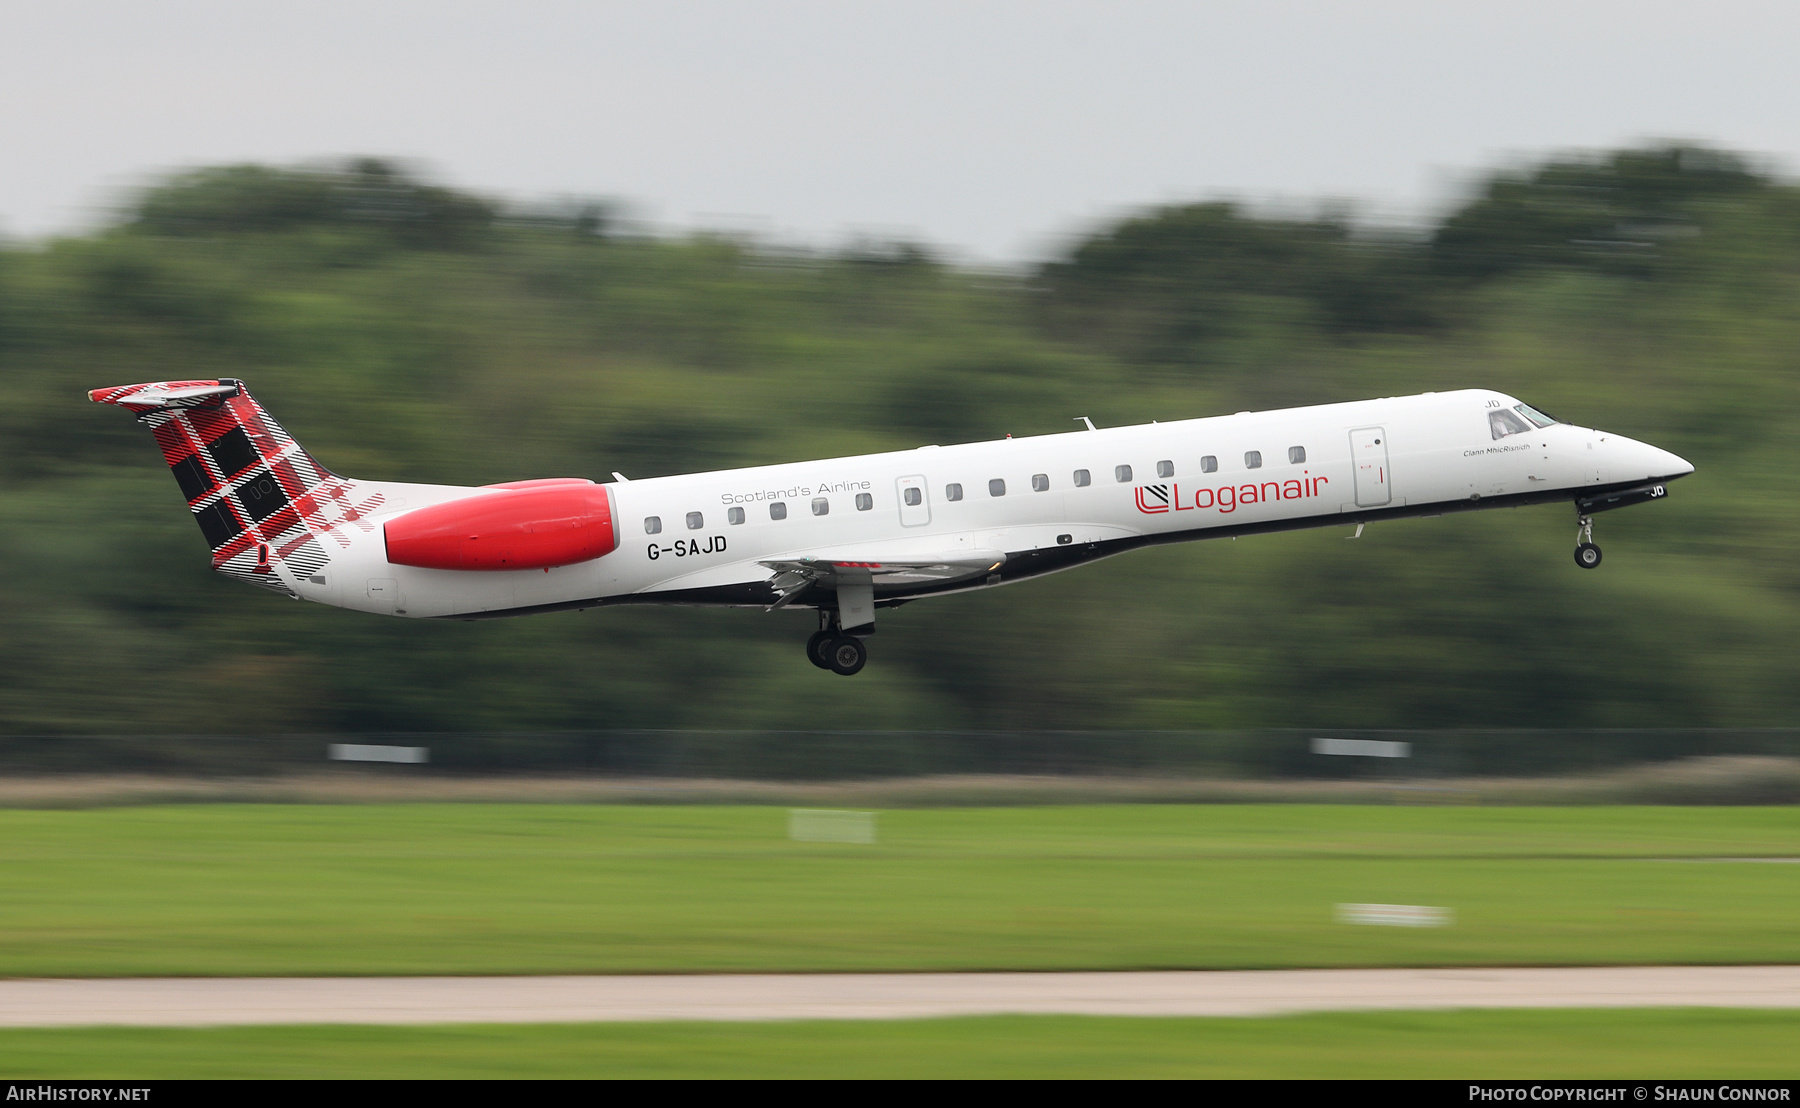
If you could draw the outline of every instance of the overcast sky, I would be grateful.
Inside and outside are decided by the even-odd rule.
[[[449,184],[516,199],[569,195],[620,197],[664,226],[721,226],[825,244],[859,234],[915,236],[996,261],[1029,258],[1054,249],[1060,237],[1131,207],[1220,195],[1287,204],[1341,197],[1382,218],[1426,217],[1484,168],[1560,148],[1607,146],[1658,137],[1697,139],[1769,156],[1785,171],[1800,163],[1800,3],[1729,0],[1488,0],[1203,3],[958,0],[954,2],[477,2],[61,0],[0,8],[0,232],[30,237],[88,226],[132,187],[174,166],[374,154],[416,159]]]

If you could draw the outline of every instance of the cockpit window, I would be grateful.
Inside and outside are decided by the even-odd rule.
[[[1552,417],[1526,404],[1517,404],[1514,409],[1537,427],[1542,428],[1560,422]]]
[[[1522,418],[1510,410],[1499,409],[1488,412],[1492,437],[1496,440],[1512,435],[1527,432],[1531,429]]]

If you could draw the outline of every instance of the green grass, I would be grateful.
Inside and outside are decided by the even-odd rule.
[[[0,811],[0,976],[617,972],[621,971],[1026,969],[1800,961],[1800,865],[1662,861],[1673,857],[1800,856],[1800,810],[1781,808],[1388,808],[1345,806],[1169,806],[908,810],[881,813],[879,845],[799,844],[785,839],[785,809],[495,805],[301,806],[205,805],[68,811]],[[1338,925],[1331,906],[1343,901],[1439,905],[1455,909],[1455,926],[1432,930]]]
[[[207,1029],[122,1029],[0,1030],[0,1078],[136,1078],[1062,1077],[1535,1078],[1792,1078],[1800,1074],[1800,1012],[1741,1010],[1563,1010],[1322,1014],[1269,1018],[1150,1018],[1022,1016],[900,1021],[494,1025],[427,1027],[308,1026]]]

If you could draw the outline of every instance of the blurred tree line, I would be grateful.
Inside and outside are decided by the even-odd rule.
[[[916,243],[870,244],[838,252],[781,248],[702,233],[676,239],[636,232],[603,203],[515,210],[367,160],[331,169],[211,168],[168,178],[95,233],[0,249],[0,728],[9,734],[706,728],[1077,728],[1747,726],[1792,724],[1800,698],[1800,577],[1789,475],[1800,430],[1800,187],[1718,150],[1668,146],[1565,158],[1494,174],[1430,229],[1371,229],[1338,212],[1284,219],[1217,202],[1145,211],[1101,228],[1029,273],[954,267]],[[158,378],[239,376],[326,465],[355,477],[474,484],[551,475],[656,474],[1064,430],[1084,414],[1105,425],[1469,386],[1502,388],[1563,417],[1667,445],[1700,466],[1664,503],[1600,517],[1607,565],[1591,574],[1572,565],[1573,511],[1548,507],[1376,525],[1355,543],[1340,529],[1161,548],[1014,587],[884,612],[869,669],[852,681],[813,669],[800,656],[811,613],[626,608],[473,624],[384,619],[287,601],[218,578],[148,435],[117,411],[87,404],[84,389]]]

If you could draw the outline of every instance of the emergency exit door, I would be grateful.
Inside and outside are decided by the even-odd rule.
[[[1391,499],[1389,458],[1385,432],[1381,427],[1353,429],[1350,434],[1354,468],[1355,500],[1359,507],[1370,507],[1388,504]]]
[[[931,518],[925,476],[906,476],[898,478],[896,483],[901,525],[909,527],[921,526],[929,523]]]

